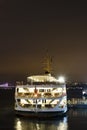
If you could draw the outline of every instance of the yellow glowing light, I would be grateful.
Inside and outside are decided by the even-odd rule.
[[[34,97],[37,97],[37,93],[36,94],[35,92]]]

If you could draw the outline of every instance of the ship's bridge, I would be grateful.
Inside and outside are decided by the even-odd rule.
[[[27,81],[30,82],[55,82],[55,83],[59,81],[54,77],[50,75],[52,74],[48,74],[46,75],[36,75],[27,77]]]

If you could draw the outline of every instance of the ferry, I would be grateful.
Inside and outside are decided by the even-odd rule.
[[[67,111],[67,98],[66,89],[66,85],[65,81],[63,77],[59,77],[58,79],[51,75],[51,73],[47,72],[45,74],[41,75],[34,75],[27,77],[27,84],[17,84],[17,86],[15,88],[15,111],[17,115],[33,117],[40,118],[47,118],[60,116],[65,115],[65,114]]]

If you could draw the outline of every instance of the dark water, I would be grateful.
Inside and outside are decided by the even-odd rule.
[[[70,109],[65,117],[52,119],[47,120],[41,119],[42,120],[34,119],[27,118],[21,117],[17,117],[14,112],[14,91],[12,90],[0,90],[0,130],[6,130],[4,129],[9,130],[87,130],[87,111],[86,109],[82,109],[76,110]]]

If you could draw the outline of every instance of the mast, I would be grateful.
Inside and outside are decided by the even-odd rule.
[[[52,70],[52,66],[51,68],[52,62],[52,57],[48,55],[48,52],[45,58],[44,65],[45,74],[51,74]]]

